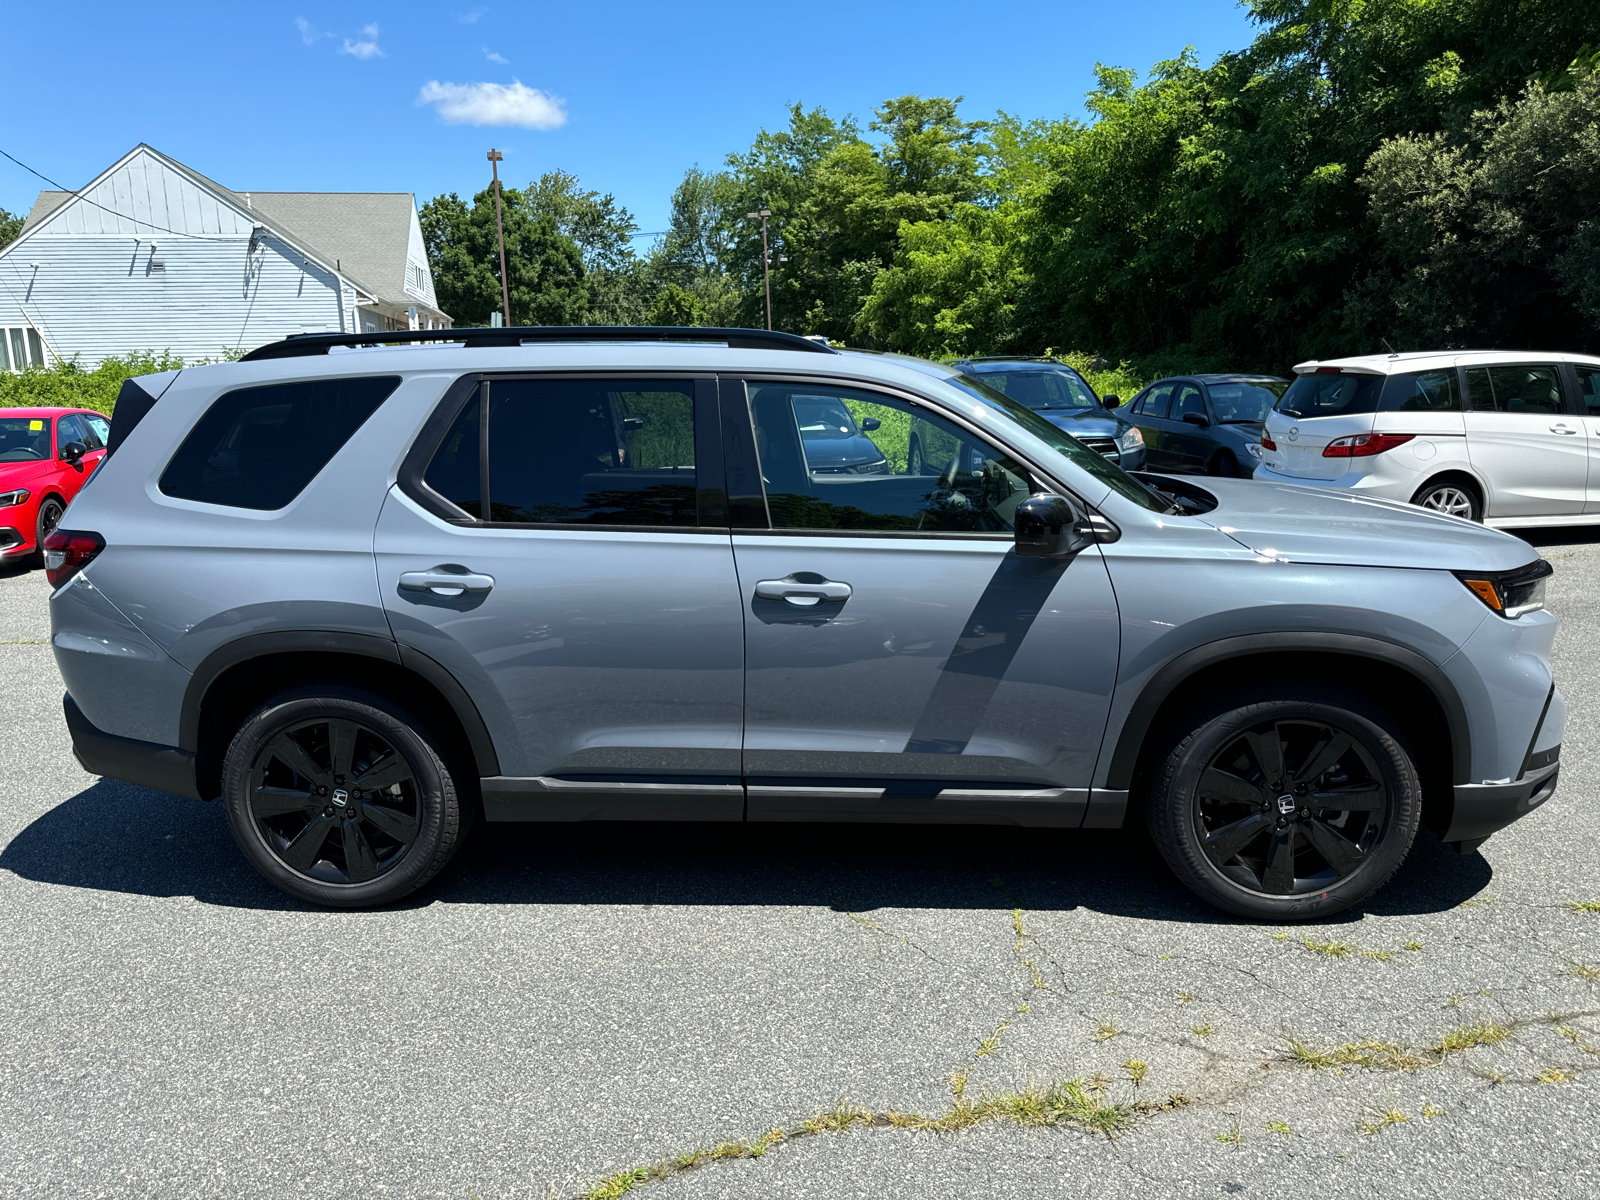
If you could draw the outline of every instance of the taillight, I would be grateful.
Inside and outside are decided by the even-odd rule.
[[[51,587],[60,587],[86,566],[105,546],[105,542],[99,533],[58,529],[46,537],[43,545],[47,578]]]
[[[1275,442],[1264,431],[1260,440],[1260,444],[1263,450],[1276,451],[1277,448]]]
[[[1334,439],[1328,443],[1323,452],[1323,457],[1367,457],[1379,454],[1413,440],[1416,435],[1364,433]]]

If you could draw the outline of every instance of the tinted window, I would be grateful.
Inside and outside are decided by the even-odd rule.
[[[1214,383],[1209,385],[1210,400],[1220,424],[1264,422],[1267,413],[1283,394],[1286,384],[1256,383]]]
[[[1592,415],[1600,414],[1600,369],[1585,367],[1577,367],[1576,371],[1583,403],[1587,412]]]
[[[1382,376],[1355,374],[1314,373],[1297,376],[1276,406],[1276,410],[1292,416],[1303,418],[1364,414],[1375,412],[1384,381]]]
[[[474,393],[441,442],[423,476],[428,487],[475,519],[481,517],[480,426],[482,394],[481,389]]]
[[[802,421],[818,400],[815,386],[751,382],[748,393],[772,525],[776,528],[834,529],[857,532],[973,533],[1010,531],[1015,505],[1030,493],[1031,479],[1019,464],[948,421],[891,397],[850,389],[832,390],[829,400],[850,413],[864,445],[851,450],[858,463],[837,463],[838,442],[822,444],[807,436]]]
[[[643,526],[693,526],[696,522],[693,397],[693,381],[514,380],[489,383],[488,419],[490,516],[493,521],[526,524],[568,523]]]
[[[217,399],[189,433],[160,478],[160,488],[168,496],[261,511],[281,508],[293,501],[401,381],[397,376],[308,381],[236,390]]]
[[[1179,389],[1171,419],[1182,421],[1189,414],[1206,415],[1204,400],[1198,388],[1193,385],[1186,384]]]
[[[75,441],[89,448],[89,436],[81,417],[75,414],[69,414],[58,419],[56,448],[58,457],[67,444]]]
[[[1088,385],[1070,368],[1053,366],[1049,367],[1020,367],[1004,370],[982,370],[977,372],[983,383],[1034,410],[1069,408],[1095,408],[1100,406]]]
[[[1460,411],[1462,407],[1456,371],[1452,369],[1390,376],[1382,393],[1381,406],[1383,411],[1446,412]]]
[[[1517,365],[1473,368],[1466,371],[1472,410],[1511,413],[1553,414],[1562,412],[1564,407],[1562,399],[1557,368],[1552,365]]]
[[[1152,387],[1147,393],[1142,410],[1142,415],[1157,419],[1163,419],[1168,416],[1174,385],[1170,384],[1163,384]]]
[[[0,417],[0,463],[43,460],[51,457],[51,422],[45,418],[14,418]]]

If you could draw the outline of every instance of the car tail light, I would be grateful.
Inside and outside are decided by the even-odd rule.
[[[1367,457],[1379,454],[1413,440],[1416,435],[1364,433],[1334,439],[1328,443],[1323,452],[1323,457]]]
[[[64,530],[58,528],[47,536],[43,544],[47,579],[51,587],[60,587],[86,566],[105,546],[105,540],[96,532]]]
[[[1259,442],[1263,450],[1276,451],[1277,447],[1274,441],[1264,431]]]
[[[1546,581],[1554,572],[1549,562],[1541,558],[1522,568],[1507,572],[1456,572],[1459,579],[1491,609],[1503,617],[1513,619],[1544,608]]]

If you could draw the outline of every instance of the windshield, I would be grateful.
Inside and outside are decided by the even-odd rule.
[[[1284,393],[1288,385],[1280,382],[1261,381],[1250,383],[1213,383],[1209,385],[1209,393],[1220,424],[1264,422],[1267,413]]]
[[[1097,409],[1101,407],[1092,390],[1076,372],[1064,366],[1033,364],[1007,364],[990,367],[976,366],[970,368],[971,373],[978,376],[983,384],[1034,410],[1077,409]]]
[[[1300,418],[1365,414],[1375,412],[1384,380],[1382,376],[1336,373],[1330,369],[1327,373],[1299,374],[1276,405],[1276,411]]]
[[[49,420],[44,418],[0,418],[0,462],[16,462],[45,460],[51,457],[51,433]]]
[[[1057,451],[1073,463],[1126,498],[1152,511],[1165,513],[1173,510],[1171,501],[1157,494],[1099,453],[1089,448],[1023,404],[987,385],[987,377],[981,381],[969,375],[954,372],[946,381],[1008,416],[1025,430]]]
[[[836,439],[841,440],[857,436],[859,431],[851,414],[837,398],[797,395],[793,399],[794,410],[802,437],[808,440]]]

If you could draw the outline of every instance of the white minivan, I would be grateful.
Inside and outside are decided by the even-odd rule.
[[[1297,364],[1294,382],[1267,417],[1254,479],[1338,489],[1411,503],[1499,527],[1600,523],[1600,357],[1548,352],[1447,351],[1357,357]]]

